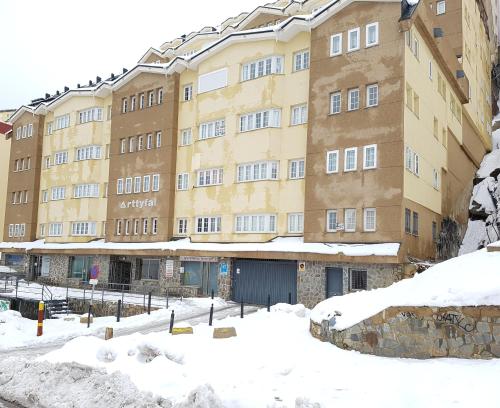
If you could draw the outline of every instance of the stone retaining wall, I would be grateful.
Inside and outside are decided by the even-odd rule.
[[[476,307],[391,307],[347,329],[338,331],[329,327],[329,322],[325,320],[320,324],[311,321],[310,330],[312,335],[320,340],[330,342],[341,348],[360,351],[364,353],[390,357],[422,358],[449,357],[486,359],[500,356],[500,306],[480,306]]]
[[[117,312],[117,302],[104,301],[106,302],[94,302],[92,309],[92,315],[97,317],[108,316],[115,316]],[[147,312],[147,310],[143,305],[122,304],[121,313],[121,317],[127,317],[142,314]],[[76,314],[83,314],[88,313],[89,301],[85,301],[77,299],[69,299],[69,308]],[[151,306],[152,311],[159,309]]]

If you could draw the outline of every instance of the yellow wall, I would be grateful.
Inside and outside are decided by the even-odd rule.
[[[107,106],[111,104],[111,95],[104,99],[90,96],[73,96],[50,112],[46,116],[43,140],[42,167],[40,189],[37,237],[40,238],[40,224],[45,224],[45,239],[50,242],[84,242],[95,238],[104,237],[104,224],[107,212],[107,201],[105,197],[105,184],[108,180],[109,168],[109,161],[106,155],[107,151],[106,146],[110,144],[111,121],[107,119]],[[71,237],[71,223],[75,221],[96,221],[96,237]],[[99,198],[73,198],[73,186],[77,184],[89,184],[99,182]],[[75,161],[76,148],[91,145],[101,145],[101,159],[95,160]],[[78,117],[78,112],[91,107],[103,107],[103,121],[79,124]],[[70,128],[54,130],[52,135],[47,135],[47,124],[54,121],[54,117],[70,113]],[[57,201],[51,201],[51,188],[57,186],[66,186],[66,199]],[[63,222],[63,237],[49,237],[49,223]],[[68,150],[68,164],[54,165],[54,153]],[[52,156],[52,168],[45,169],[45,156]],[[48,203],[42,203],[42,195],[44,190],[48,190],[49,198]]]
[[[461,145],[462,142],[462,126],[450,110],[450,93],[456,98],[437,63],[417,29],[414,25],[411,30],[412,36],[418,37],[419,47],[419,59],[416,58],[409,47],[405,45],[405,80],[419,96],[419,118],[407,107],[407,98],[405,89],[404,120],[405,145],[409,147],[420,156],[420,177],[416,176],[406,169],[404,173],[404,197],[425,206],[436,213],[441,214],[441,191],[436,190],[433,186],[433,169],[438,170],[441,179],[441,169],[447,169],[447,162],[446,141],[443,137],[443,128],[448,129],[446,138],[451,138],[453,133]],[[438,77],[439,73],[446,83],[446,102],[438,92]],[[438,121],[438,138],[434,137],[434,116]],[[432,80],[429,76],[429,61],[432,61]]]
[[[290,107],[308,101],[308,70],[292,73],[292,53],[309,47],[309,34],[301,33],[287,43],[271,41],[252,42],[233,45],[212,56],[200,65],[198,71],[186,71],[182,73],[180,82],[182,95],[183,84],[194,83],[193,101],[179,103],[179,129],[192,128],[193,145],[178,147],[177,173],[190,172],[189,191],[176,191],[175,208],[175,236],[177,231],[177,218],[189,218],[188,231],[194,241],[259,241],[271,239],[274,235],[287,235],[287,213],[304,211],[304,180],[288,180],[288,160],[304,158],[306,149],[307,125],[290,126]],[[280,160],[279,180],[236,183],[236,170],[237,164],[262,160]],[[236,214],[278,214],[277,234],[233,234]],[[244,82],[240,81],[242,64],[271,55],[281,55],[285,57],[284,69],[285,75],[272,75]],[[269,108],[282,108],[281,129],[264,129],[239,133],[239,115]],[[229,86],[197,96],[197,75],[207,73],[227,66]],[[222,215],[222,232],[218,234],[193,234],[195,217],[201,215]],[[193,187],[196,181],[196,170],[223,166],[224,172],[223,186]],[[199,141],[198,128],[200,123],[225,117],[226,123],[226,134],[222,137]]]
[[[0,231],[3,231],[4,227],[5,211],[6,207],[7,193],[7,185],[9,168],[10,150],[10,139],[6,140],[5,136],[2,134],[0,134]],[[6,122],[13,112],[12,110],[7,112],[0,112],[0,121]]]

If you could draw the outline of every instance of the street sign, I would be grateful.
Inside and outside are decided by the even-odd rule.
[[[227,275],[228,271],[228,266],[227,262],[221,262],[219,266],[220,275]]]
[[[165,269],[166,278],[171,278],[173,277],[174,269],[174,261],[172,260],[166,260],[166,271]]]
[[[299,262],[298,263],[298,271],[301,272],[305,272],[305,262],[301,261]]]
[[[89,282],[89,284],[94,286],[98,284],[98,279],[90,279]]]
[[[7,311],[10,309],[10,302],[6,300],[0,300],[0,312]]]
[[[99,278],[100,270],[99,265],[95,264],[94,264],[91,269],[90,272],[90,280],[96,280]]]

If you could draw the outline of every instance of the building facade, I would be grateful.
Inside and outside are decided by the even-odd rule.
[[[4,227],[5,211],[6,207],[7,195],[7,184],[9,172],[10,154],[10,138],[7,138],[5,134],[0,131],[0,175],[1,179],[0,184],[0,229],[3,235]],[[0,110],[0,122],[7,122],[15,110]],[[9,132],[7,130],[5,133]]]
[[[136,67],[117,76],[40,100],[18,110],[12,119],[15,136],[20,128],[20,138],[12,141],[8,194],[14,197],[7,208],[3,247],[7,252],[28,254],[33,260],[32,277],[60,283],[70,279],[73,285],[87,281],[90,267],[97,263],[105,285],[206,295],[213,291],[223,297],[255,303],[290,301],[313,305],[328,296],[385,286],[414,273],[419,261],[440,259],[456,255],[453,239],[459,240],[465,230],[472,180],[484,154],[491,149],[491,71],[495,56],[488,1],[421,1],[415,6],[398,0],[370,1],[282,0],[224,21],[218,29],[209,27],[148,50]],[[30,167],[20,172],[14,163],[30,157]],[[30,137],[22,138],[24,125]]]

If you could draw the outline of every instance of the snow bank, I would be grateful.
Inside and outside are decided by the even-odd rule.
[[[488,252],[484,249],[470,254],[457,257],[436,265],[410,279],[403,280],[385,288],[368,291],[357,292],[343,296],[333,297],[318,304],[311,313],[311,319],[319,324],[324,320],[330,320],[338,311],[341,315],[335,317],[335,329],[342,330],[374,315],[391,306],[459,306],[500,305],[500,252]]]

